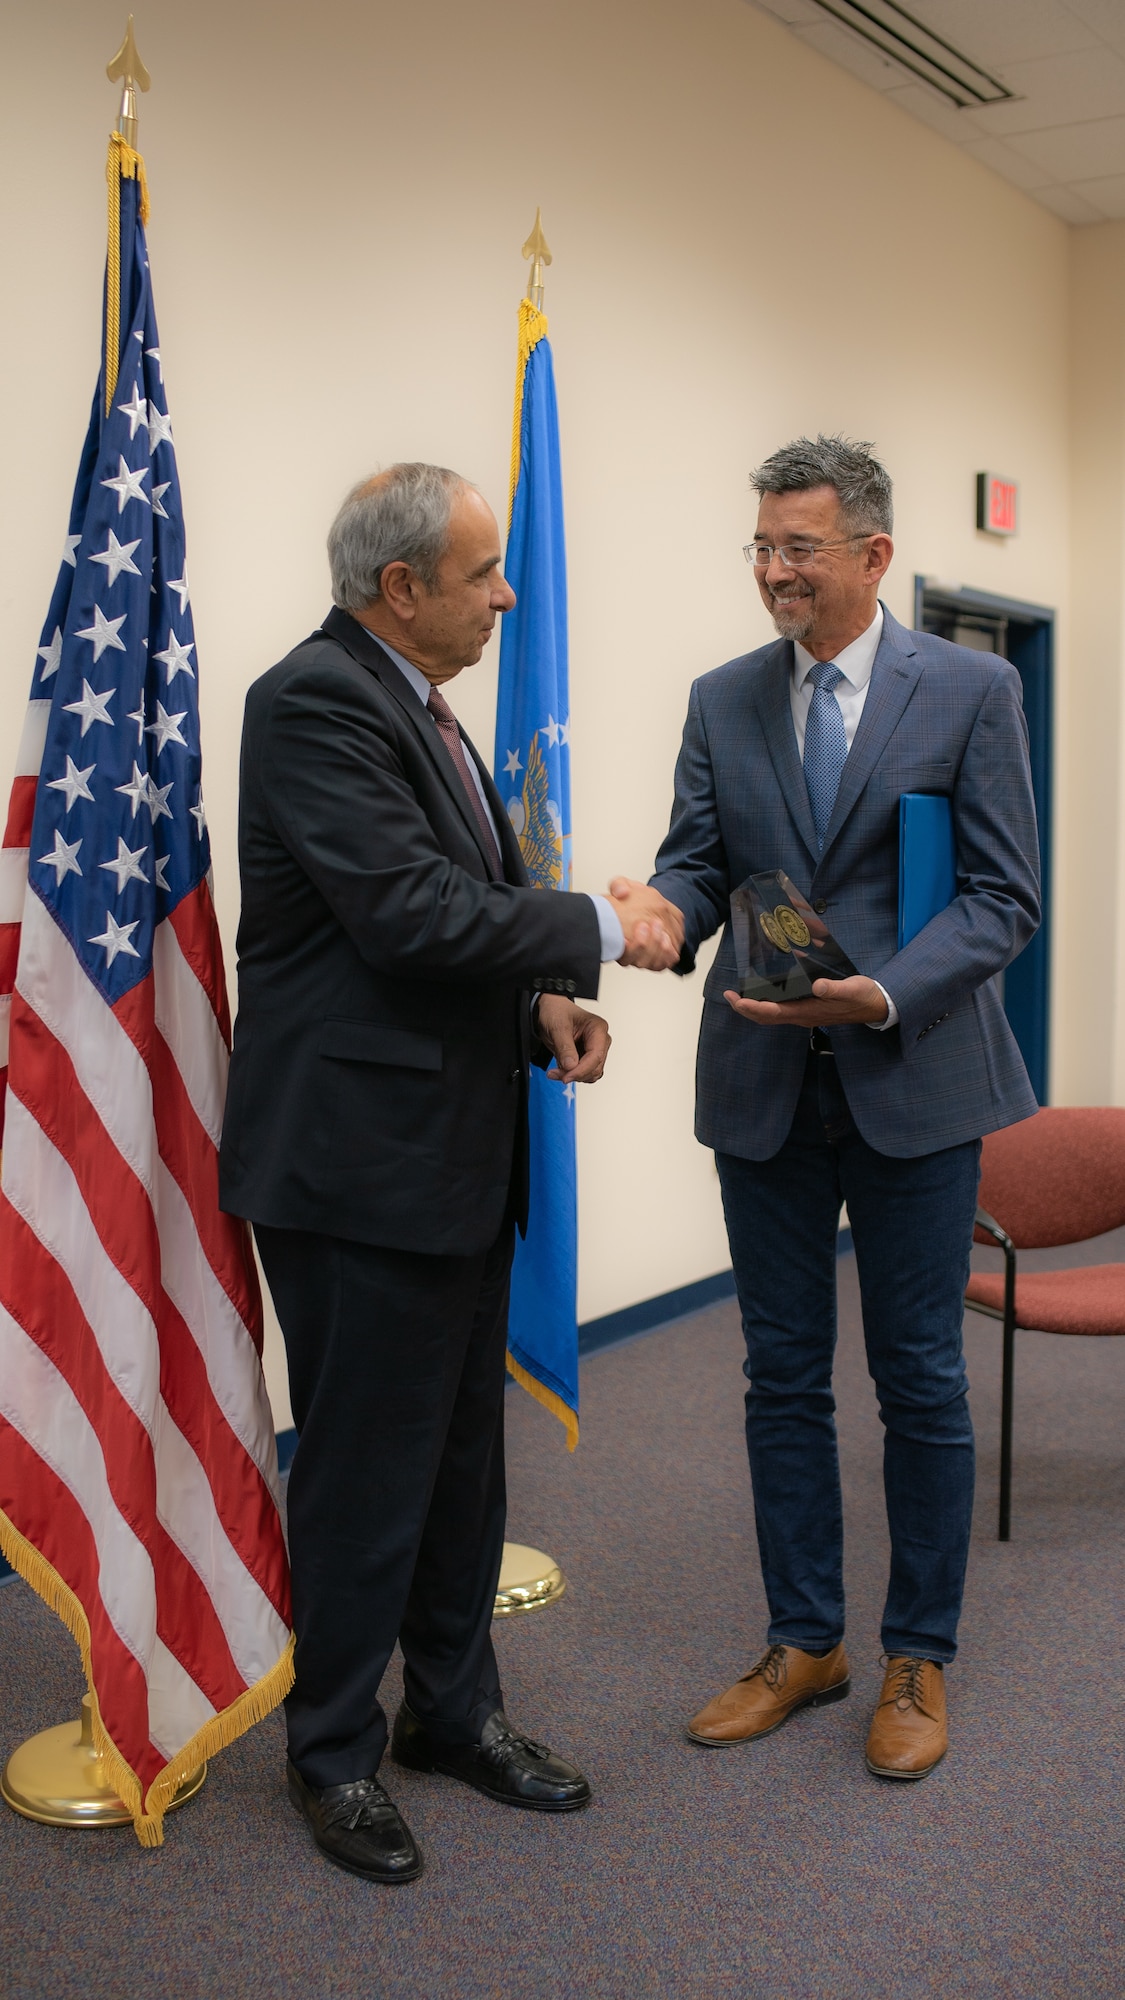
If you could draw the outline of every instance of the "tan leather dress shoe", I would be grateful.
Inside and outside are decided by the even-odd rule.
[[[912,1780],[924,1778],[946,1754],[948,1743],[944,1678],[942,1667],[928,1660],[895,1655],[887,1660],[881,1696],[873,1717],[866,1745],[867,1770],[885,1778]]]
[[[767,1735],[780,1727],[797,1708],[824,1705],[844,1698],[850,1691],[849,1667],[842,1642],[822,1659],[783,1643],[771,1645],[749,1674],[703,1708],[687,1725],[687,1735],[694,1741],[713,1747],[725,1747]]]

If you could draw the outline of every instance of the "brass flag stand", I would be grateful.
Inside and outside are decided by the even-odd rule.
[[[81,1699],[79,1719],[38,1732],[13,1751],[0,1775],[0,1796],[18,1814],[43,1824],[83,1828],[99,1828],[134,1824],[134,1814],[121,1800],[107,1777],[94,1739],[92,1698],[88,1693]],[[117,129],[130,147],[135,147],[137,131],[136,89],[147,93],[151,80],[137,52],[131,14],[122,44],[106,69],[109,80],[123,82]],[[205,1761],[190,1772],[166,1807],[173,1810],[195,1797],[205,1781],[207,1769]]]

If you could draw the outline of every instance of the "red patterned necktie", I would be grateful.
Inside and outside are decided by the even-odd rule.
[[[448,704],[436,686],[431,686],[427,706],[435,721],[459,774],[481,832],[494,877],[503,881],[505,872],[493,830],[482,799],[471,774],[456,718]]]

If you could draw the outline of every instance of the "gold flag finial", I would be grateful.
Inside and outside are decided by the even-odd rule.
[[[106,73],[110,81],[122,80],[122,94],[117,123],[117,129],[130,147],[135,149],[137,133],[136,89],[146,92],[150,89],[151,78],[139,56],[134,35],[134,16],[130,14],[122,44],[107,66]]]
[[[542,310],[543,298],[542,266],[551,264],[552,257],[542,230],[541,211],[537,205],[535,222],[532,231],[523,246],[521,255],[526,259],[532,259],[526,296],[537,310]]]

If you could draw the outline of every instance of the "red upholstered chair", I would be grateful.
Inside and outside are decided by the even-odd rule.
[[[1094,1265],[1018,1275],[1016,1251],[1075,1244],[1125,1224],[1125,1108],[1050,1108],[984,1139],[975,1241],[997,1243],[1005,1254],[1004,1274],[973,1274],[966,1289],[966,1305],[1003,1322],[999,1540],[1009,1540],[1015,1328],[1062,1334],[1125,1335],[1125,1264]]]

